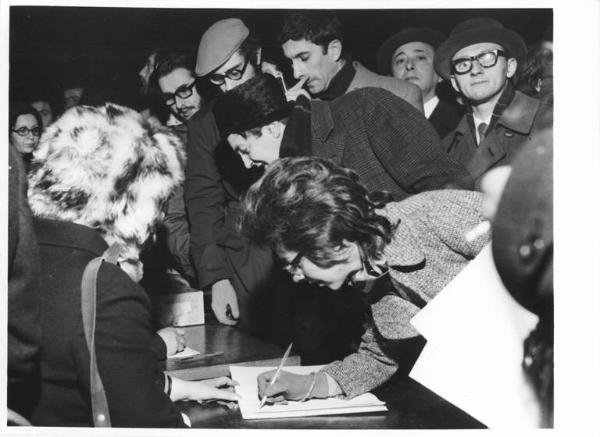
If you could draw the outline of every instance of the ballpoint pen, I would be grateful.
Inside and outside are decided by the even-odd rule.
[[[267,388],[273,385],[275,382],[285,362],[288,357],[291,350],[292,346],[293,343],[290,343],[287,349],[284,354],[282,359],[273,377],[270,381],[267,387]],[[259,409],[263,407],[266,401],[267,397],[268,396],[263,396],[263,397],[259,405]]]

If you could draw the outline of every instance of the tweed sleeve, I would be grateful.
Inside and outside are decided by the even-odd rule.
[[[335,361],[327,365],[323,370],[338,383],[347,398],[351,398],[370,391],[386,381],[398,370],[398,363],[390,356],[395,342],[386,340],[378,333],[372,324],[364,333],[358,351],[339,361]]]
[[[469,242],[465,234],[486,219],[482,209],[482,193],[460,190],[444,190],[431,193],[430,205],[427,222],[431,229],[448,248],[459,253],[468,259],[473,259],[489,241],[490,237],[489,232],[485,232]]]
[[[426,118],[407,102],[382,89],[365,88],[360,90],[362,102],[361,111],[373,151],[387,171],[404,191],[411,194],[443,188],[450,185],[471,188],[472,180],[466,169],[461,165],[451,160],[442,148],[440,138]]]

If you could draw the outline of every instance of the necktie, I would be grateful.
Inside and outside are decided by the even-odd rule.
[[[484,122],[481,122],[477,127],[479,138],[478,144],[479,144],[483,141],[488,124]]]

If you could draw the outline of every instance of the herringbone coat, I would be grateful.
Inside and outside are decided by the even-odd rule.
[[[468,173],[463,166],[452,161],[442,149],[439,137],[427,119],[409,104],[383,89],[367,87],[353,91],[330,102],[311,100],[311,118],[312,154],[329,159],[358,173],[362,182],[371,190],[388,190],[396,201],[420,192],[444,188],[448,186],[471,189],[473,185]]]
[[[392,241],[385,249],[384,254],[390,268],[391,282],[394,288],[370,296],[373,322],[364,334],[358,351],[342,360],[331,363],[325,368],[325,372],[335,379],[348,397],[353,397],[371,390],[389,379],[397,369],[403,357],[393,355],[394,344],[419,334],[409,323],[410,319],[454,278],[479,252],[489,240],[489,234],[484,234],[469,243],[464,234],[485,219],[482,213],[482,195],[476,192],[459,190],[438,190],[415,195],[401,202],[390,203],[380,212],[396,227]]]

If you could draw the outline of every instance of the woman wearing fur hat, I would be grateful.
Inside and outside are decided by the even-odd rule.
[[[298,400],[342,395],[350,398],[371,390],[389,379],[397,370],[411,365],[416,351],[422,344],[409,320],[479,253],[489,238],[485,233],[468,242],[465,233],[483,221],[481,193],[462,190],[436,190],[416,194],[400,202],[389,202],[383,192],[369,194],[354,172],[321,158],[282,158],[270,165],[263,176],[247,193],[242,228],[252,241],[269,246],[282,260],[285,268],[296,282],[304,280],[338,291],[347,282],[361,284],[371,305],[372,322],[364,334],[358,351],[339,361],[332,362],[315,375],[298,375],[281,371],[275,383],[269,384],[274,372],[266,372],[258,377],[259,394],[275,401],[282,399]]]
[[[101,255],[113,242],[120,244],[119,266],[104,262],[98,271],[95,346],[98,371],[104,385],[112,425],[124,427],[167,427],[184,426],[185,417],[174,407],[173,400],[235,399],[235,395],[226,388],[234,384],[228,377],[203,382],[166,377],[158,368],[158,361],[166,356],[166,345],[151,328],[149,300],[143,289],[136,284],[142,271],[138,253],[163,215],[162,209],[174,187],[182,181],[183,152],[181,143],[176,137],[159,127],[143,121],[137,111],[111,104],[96,108],[83,106],[70,109],[45,132],[32,162],[28,193],[40,250],[42,270],[41,317],[43,332],[41,364],[41,388],[31,420],[33,424],[47,426],[92,426],[90,401],[90,359],[82,325],[81,284],[84,269],[90,260]]]

